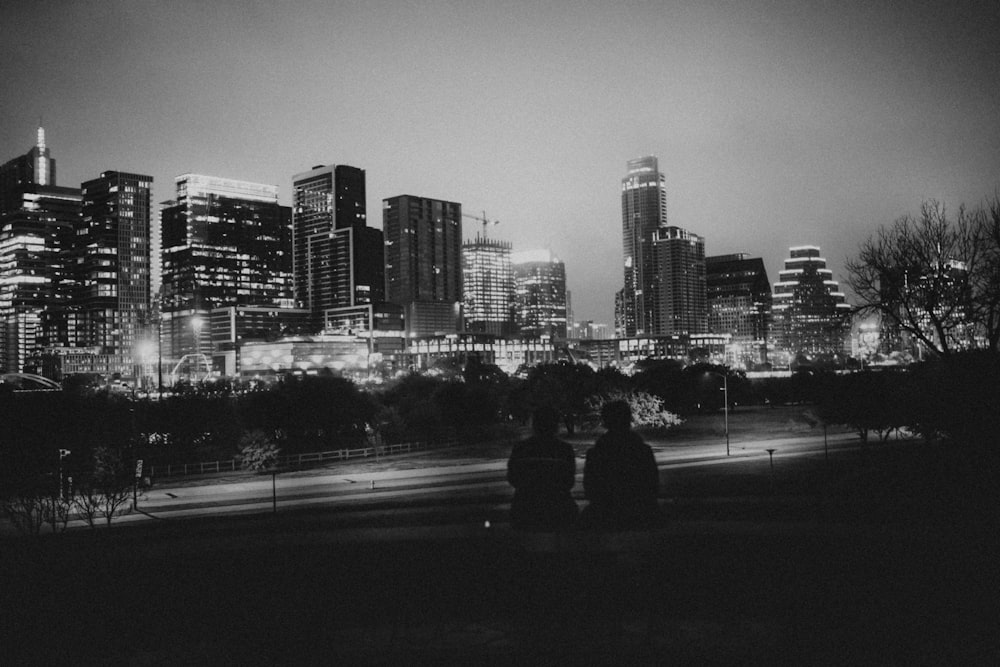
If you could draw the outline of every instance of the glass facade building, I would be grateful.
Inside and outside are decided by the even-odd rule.
[[[400,195],[383,200],[383,230],[385,238],[385,268],[386,300],[402,306],[406,314],[407,333],[410,337],[456,332],[461,328],[460,309],[463,298],[461,203],[407,195]]]
[[[665,330],[660,321],[660,310],[657,305],[660,297],[660,284],[654,244],[659,228],[667,226],[667,206],[665,178],[658,168],[658,159],[652,155],[631,160],[627,164],[627,175],[622,179],[621,192],[624,287],[616,296],[616,335],[620,337],[634,336],[638,334],[661,333]]]
[[[26,368],[29,357],[48,346],[68,345],[69,336],[65,310],[72,295],[73,276],[67,259],[80,213],[81,196],[78,188],[58,187],[55,182],[55,164],[45,143],[44,129],[39,128],[35,146],[25,154],[0,165],[0,369],[9,373],[33,369]]]
[[[514,331],[513,314],[514,280],[512,270],[511,243],[496,240],[477,234],[474,240],[467,241],[462,248],[463,306],[466,332],[487,333],[499,336],[508,336]]]
[[[779,274],[779,280],[774,284],[773,299],[774,343],[777,354],[789,362],[799,356],[808,358],[823,354],[840,354],[845,352],[845,340],[851,308],[829,269],[817,246],[790,247],[790,255]]]
[[[517,334],[527,337],[548,336],[553,339],[563,340],[567,338],[567,297],[565,264],[548,250],[515,252],[511,258],[514,277],[514,309]]]
[[[69,312],[72,345],[80,347],[99,347],[104,354],[119,355],[125,358],[137,358],[141,344],[154,341],[154,328],[150,311],[151,251],[151,176],[107,170],[100,177],[81,184],[82,214],[77,226],[72,252],[75,280],[72,303]]]
[[[740,252],[736,254],[714,256],[706,258],[706,280],[709,333],[729,335],[732,354],[731,364],[745,369],[767,362],[767,342],[770,325],[772,294],[763,260]]]
[[[652,282],[655,286],[656,301],[647,301],[647,308],[653,315],[655,335],[698,334],[707,332],[705,247],[704,238],[677,227],[669,226],[657,230],[653,238],[651,255],[656,277]]]
[[[317,332],[322,326],[323,310],[380,302],[385,299],[385,266],[382,231],[366,226],[366,203],[365,170],[347,165],[316,166],[293,177],[292,250],[295,301],[298,307],[314,312]]]
[[[187,173],[176,178],[176,200],[164,203],[161,214],[162,256],[162,289],[161,306],[163,355],[172,360],[188,354],[210,354],[212,347],[208,320],[211,310],[228,306],[267,306],[289,309],[293,304],[291,286],[291,210],[277,203],[278,186]]]

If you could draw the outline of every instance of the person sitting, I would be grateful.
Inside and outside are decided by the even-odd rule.
[[[515,446],[508,461],[507,480],[515,489],[511,505],[511,525],[516,529],[536,531],[552,531],[567,527],[576,520],[578,509],[570,493],[575,481],[575,454],[572,446],[556,437],[558,431],[560,416],[556,410],[544,406],[533,413],[533,435]]]
[[[589,503],[580,518],[586,527],[608,530],[640,529],[653,527],[660,519],[658,501],[659,475],[652,449],[631,429],[632,413],[627,402],[620,400],[607,403],[600,414],[606,431],[587,452],[584,473],[584,492]]]

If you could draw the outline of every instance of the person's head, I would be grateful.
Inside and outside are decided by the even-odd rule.
[[[632,421],[632,414],[631,409],[627,402],[623,400],[615,400],[604,405],[601,411],[602,422],[607,429],[611,431],[625,431],[630,429]]]
[[[560,419],[560,415],[558,411],[549,406],[543,406],[536,409],[533,414],[532,422],[534,433],[541,435],[555,435],[558,430]]]

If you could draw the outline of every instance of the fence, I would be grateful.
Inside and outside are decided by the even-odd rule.
[[[280,468],[298,468],[327,461],[343,460],[406,453],[419,450],[447,447],[459,444],[457,440],[448,440],[411,442],[351,449],[343,449],[321,452],[315,452],[280,456],[277,461]],[[157,465],[148,467],[150,478],[167,477],[235,471],[241,469],[239,460],[234,458],[229,460],[193,463]]]

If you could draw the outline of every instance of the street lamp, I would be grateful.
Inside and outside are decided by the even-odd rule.
[[[65,498],[63,482],[63,459],[70,455],[71,451],[67,449],[60,448],[59,451],[59,495],[60,499]],[[70,478],[71,482],[72,478]]]
[[[728,416],[728,374],[723,374],[712,371],[706,371],[706,373],[722,378],[724,382],[724,412],[726,444],[726,455],[730,457],[730,440]]]

